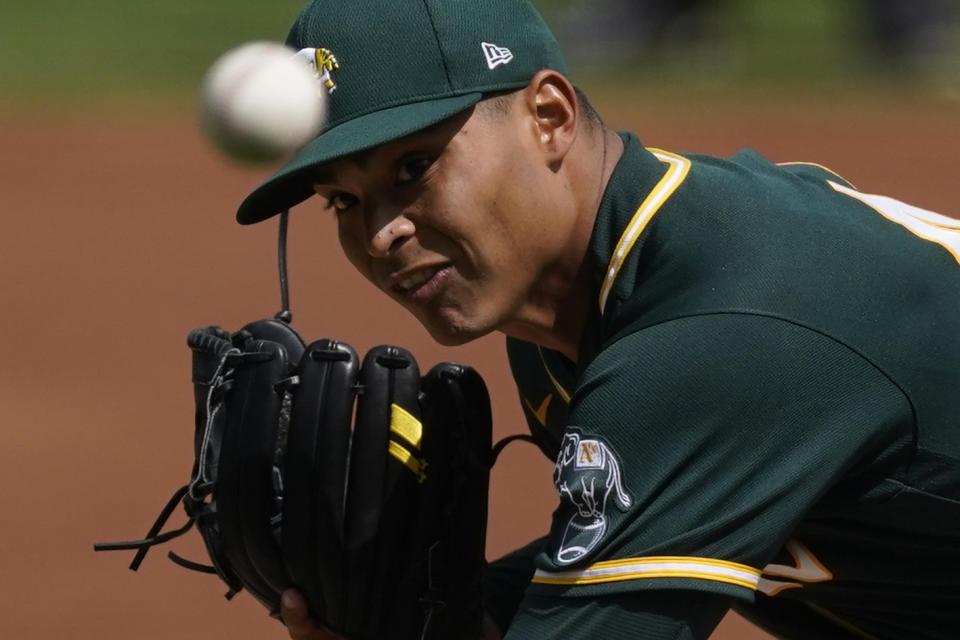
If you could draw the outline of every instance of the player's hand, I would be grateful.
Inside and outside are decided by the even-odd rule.
[[[292,640],[341,640],[340,637],[320,627],[310,616],[307,603],[303,596],[297,590],[289,589],[283,592],[281,600],[281,616],[284,623]]]

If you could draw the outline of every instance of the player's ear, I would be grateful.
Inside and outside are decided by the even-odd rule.
[[[576,136],[579,113],[578,104],[574,88],[566,78],[558,72],[550,70],[541,70],[528,83],[524,95],[527,111],[533,116],[532,123],[538,143],[550,164],[554,165],[562,160],[570,149]]]

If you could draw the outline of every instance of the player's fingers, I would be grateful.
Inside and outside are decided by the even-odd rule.
[[[289,589],[283,592],[281,600],[281,616],[284,623],[292,640],[339,640],[337,636],[321,628],[310,616],[306,601],[302,595],[296,590]]]

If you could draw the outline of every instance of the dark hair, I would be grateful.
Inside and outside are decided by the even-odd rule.
[[[601,125],[603,124],[602,118],[589,101],[584,93],[576,85],[574,88],[577,99],[580,104],[581,109],[585,117],[594,124]]]

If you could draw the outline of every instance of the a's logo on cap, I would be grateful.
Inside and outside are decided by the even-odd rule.
[[[335,56],[329,49],[323,48],[303,48],[295,54],[298,58],[302,59],[310,66],[322,87],[331,93],[336,90],[337,86],[332,77],[332,72],[339,69],[339,64]]]
[[[508,48],[495,45],[490,43],[482,42],[481,46],[489,69],[493,70],[496,66],[509,63],[514,57],[512,53]]]

